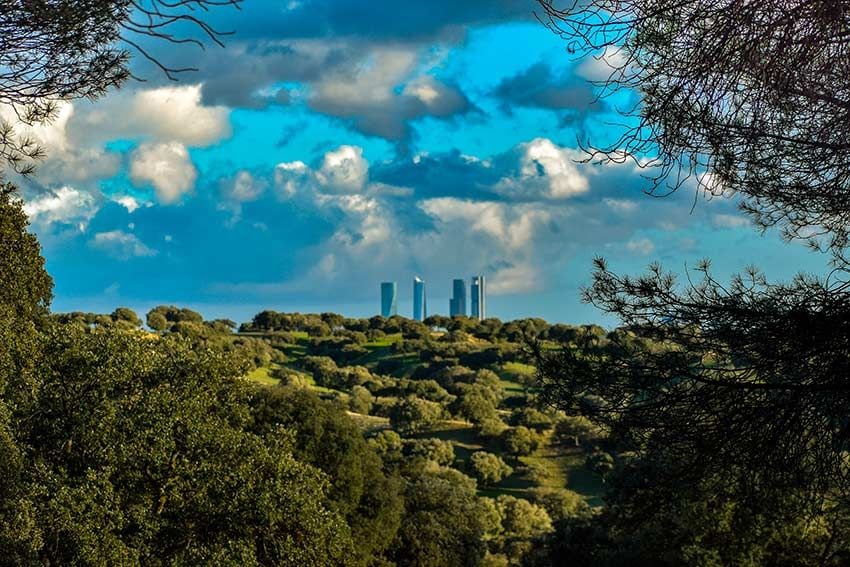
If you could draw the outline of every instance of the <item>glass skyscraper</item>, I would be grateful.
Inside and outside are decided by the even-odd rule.
[[[397,286],[396,282],[383,282],[381,285],[381,315],[384,317],[389,317],[397,315]]]
[[[484,276],[473,276],[471,283],[471,316],[479,320],[482,320],[486,318],[486,284]]]
[[[453,279],[453,294],[450,303],[450,316],[466,316],[466,290],[465,281],[462,279]]]
[[[413,320],[422,321],[427,317],[427,303],[425,285],[424,281],[418,276],[414,278],[413,295]]]

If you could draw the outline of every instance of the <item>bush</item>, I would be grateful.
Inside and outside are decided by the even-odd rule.
[[[531,430],[523,426],[509,428],[503,433],[502,438],[503,445],[506,451],[515,456],[526,456],[531,454],[540,447],[540,442],[539,436]]]
[[[391,426],[403,435],[407,435],[425,430],[436,424],[443,418],[444,412],[443,408],[438,404],[417,398],[412,395],[402,400],[399,400],[392,408],[389,415]]]
[[[349,403],[349,409],[353,412],[361,414],[368,414],[371,410],[374,398],[367,388],[356,384],[351,391]]]
[[[567,489],[541,488],[532,489],[532,497],[535,503],[545,508],[550,517],[554,522],[586,515],[590,512],[590,508],[582,496],[575,492]]]
[[[496,438],[501,436],[508,427],[498,416],[482,421],[479,425],[478,436],[482,438]]]
[[[470,458],[468,465],[470,471],[484,486],[491,486],[499,482],[504,478],[512,473],[513,469],[509,466],[497,455],[480,451],[473,454]]]
[[[408,454],[415,457],[421,457],[444,466],[449,466],[455,461],[455,452],[453,443],[451,441],[436,439],[424,439],[422,440],[408,441]]]

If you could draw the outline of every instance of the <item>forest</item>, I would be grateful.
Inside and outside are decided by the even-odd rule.
[[[221,320],[205,321],[198,312],[173,306],[158,306],[146,314],[146,329],[135,312],[122,307],[107,315],[84,313],[52,314],[51,321],[62,333],[82,337],[110,335],[141,343],[152,350],[181,348],[192,353],[215,353],[234,368],[228,387],[240,392],[242,408],[248,414],[240,432],[262,443],[281,444],[292,452],[288,457],[317,476],[311,504],[337,520],[338,532],[327,535],[339,551],[312,559],[316,564],[395,565],[520,565],[541,554],[557,523],[590,518],[602,503],[604,480],[615,464],[606,434],[583,418],[545,409],[536,400],[537,384],[530,341],[554,350],[562,341],[606,340],[606,332],[598,326],[575,327],[532,319],[507,322],[433,316],[421,322],[400,317],[351,319],[332,313],[313,314],[262,312],[243,325]],[[193,560],[206,562],[219,551],[197,548]]]

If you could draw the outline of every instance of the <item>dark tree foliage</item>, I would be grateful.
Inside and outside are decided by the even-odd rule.
[[[118,87],[132,76],[129,67],[132,51],[157,65],[170,79],[192,69],[171,67],[152,56],[149,50],[151,40],[179,44],[190,43],[203,46],[201,39],[184,34],[193,27],[199,37],[220,44],[223,33],[213,28],[202,19],[202,13],[214,7],[230,5],[238,7],[242,0],[0,0],[0,105],[9,105],[23,123],[32,124],[47,121],[54,116],[59,101],[84,98],[93,99],[101,97],[111,88]],[[20,173],[32,173],[35,162],[45,156],[43,150],[33,139],[17,136],[11,124],[0,121],[0,158]]]
[[[28,221],[11,185],[0,183],[0,412],[6,403],[12,410],[21,409],[33,399],[36,387],[35,366],[38,360],[39,346],[38,330],[47,314],[52,295],[53,281],[44,269],[44,260],[36,237],[27,232]]]
[[[486,528],[484,505],[476,498],[474,481],[450,469],[444,469],[438,472],[425,472],[408,480],[405,495],[406,514],[389,557],[399,566],[412,567],[469,567],[480,565],[485,549],[484,537]]]
[[[700,280],[681,283],[657,266],[640,278],[617,276],[600,259],[585,299],[621,319],[626,330],[599,340],[577,338],[559,354],[538,352],[541,379],[549,400],[571,414],[583,414],[603,424],[641,456],[661,455],[667,466],[659,468],[657,481],[672,487],[687,487],[707,478],[722,478],[736,486],[744,499],[771,498],[772,488],[800,491],[810,497],[817,512],[823,505],[848,504],[850,431],[846,408],[850,405],[850,296],[847,259],[850,181],[850,148],[846,128],[850,115],[850,5],[846,2],[797,2],[713,0],[593,0],[560,7],[550,0],[540,0],[546,23],[565,38],[572,52],[603,54],[610,67],[610,77],[599,85],[604,94],[634,88],[642,99],[630,112],[623,136],[609,147],[590,149],[589,159],[642,162],[654,195],[664,194],[695,179],[705,192],[736,196],[760,228],[778,227],[788,239],[801,238],[831,254],[836,268],[826,279],[801,275],[788,284],[770,284],[754,268],[725,286],[711,275],[707,262],[699,266]]]
[[[540,0],[545,22],[568,42],[569,51],[583,55],[602,54],[610,69],[609,79],[600,83],[606,93],[633,88],[641,94],[640,104],[623,111],[634,119],[621,138],[607,147],[593,149],[592,157],[620,161],[653,157],[649,163],[639,163],[653,181],[655,194],[679,187],[691,176],[697,176],[702,188],[712,193],[735,194],[744,197],[744,207],[762,227],[781,225],[789,236],[807,236],[813,227],[820,227],[840,246],[846,245],[850,205],[850,142],[845,131],[850,118],[850,33],[850,10],[846,1],[761,0],[749,3],[730,0],[591,0],[579,2]]]
[[[351,529],[355,547],[353,564],[366,565],[383,554],[392,542],[400,526],[403,505],[399,479],[383,475],[381,458],[364,438],[358,426],[346,415],[342,407],[320,399],[316,394],[305,389],[280,387],[273,389],[258,389],[252,400],[252,430],[269,437],[281,436],[281,426],[294,433],[295,457],[300,461],[316,467],[328,475],[332,507],[346,519]]]
[[[2,554],[12,564],[212,564],[275,565],[345,564],[353,549],[345,520],[327,507],[325,477],[316,469],[294,458],[290,439],[284,435],[260,437],[247,431],[249,387],[230,377],[242,373],[234,359],[218,351],[195,348],[178,338],[151,339],[138,333],[103,330],[88,332],[59,326],[46,337],[44,376],[37,405],[18,420],[16,433],[25,465],[12,480],[17,501],[0,521],[12,525],[23,517],[31,531],[18,544],[0,539]]]

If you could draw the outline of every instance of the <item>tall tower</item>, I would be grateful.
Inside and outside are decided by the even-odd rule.
[[[473,276],[471,283],[471,316],[479,320],[484,320],[486,317],[486,285],[485,278],[482,274],[481,276]]]
[[[427,317],[427,303],[425,286],[425,282],[419,276],[414,277],[413,294],[413,320],[422,321]]]
[[[390,317],[397,314],[397,286],[396,282],[383,282],[381,285],[381,315],[384,317]]]
[[[462,279],[453,279],[453,294],[450,303],[450,317],[459,316],[466,316],[466,290],[465,281]]]

